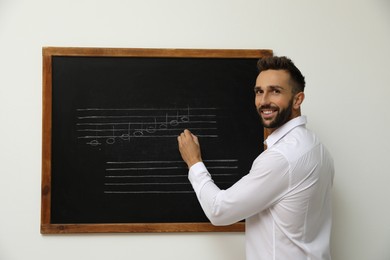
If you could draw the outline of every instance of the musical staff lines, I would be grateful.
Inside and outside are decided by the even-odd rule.
[[[117,161],[115,162],[106,162],[104,189],[104,194],[155,194],[188,193],[194,193],[188,178],[188,171],[187,167],[183,161],[129,161],[123,162]],[[228,187],[238,179],[238,159],[220,159],[218,160],[208,160],[204,161],[208,168],[212,173],[214,181],[220,185]]]
[[[77,109],[77,124],[76,122],[77,139],[91,146],[97,146],[105,144],[112,145],[118,142],[126,142],[130,143],[133,138],[176,138],[183,129],[190,128],[197,136],[205,138],[218,138],[216,108],[190,108],[189,106],[184,108],[127,108],[123,109],[109,108],[83,108]]]

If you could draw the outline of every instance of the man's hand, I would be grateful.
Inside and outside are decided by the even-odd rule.
[[[200,146],[198,140],[199,139],[188,130],[186,129],[184,132],[179,135],[177,139],[178,139],[179,150],[183,159],[187,164],[188,168],[189,168],[196,163],[202,161],[201,157]]]

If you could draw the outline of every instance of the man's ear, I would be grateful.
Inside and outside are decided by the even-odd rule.
[[[293,105],[294,109],[299,109],[305,97],[305,96],[304,92],[300,92],[296,94],[294,98],[294,102]]]

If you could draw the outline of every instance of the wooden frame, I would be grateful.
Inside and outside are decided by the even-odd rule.
[[[43,111],[42,134],[42,176],[41,199],[41,224],[40,229],[42,234],[75,233],[108,233],[131,232],[242,232],[244,229],[244,223],[239,223],[228,226],[220,227],[214,226],[208,223],[155,223],[97,224],[51,224],[51,185],[52,175],[51,153],[52,141],[51,137],[52,125],[52,56],[88,56],[111,57],[186,57],[231,58],[259,58],[267,56],[272,56],[272,50],[233,50],[167,49],[136,49],[114,48],[71,48],[43,47]]]

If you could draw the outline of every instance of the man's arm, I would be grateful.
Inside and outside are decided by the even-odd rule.
[[[197,137],[193,135],[186,129],[178,138],[180,152],[183,159],[187,164],[189,168],[189,179],[193,187],[199,201],[206,215],[214,225],[227,225],[232,224],[267,208],[281,198],[288,190],[290,178],[288,173],[289,165],[284,156],[278,152],[273,152],[266,155],[261,155],[255,160],[249,173],[242,178],[228,189],[222,190],[216,186],[202,161],[199,143]]]

